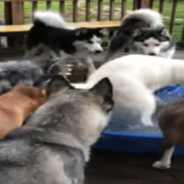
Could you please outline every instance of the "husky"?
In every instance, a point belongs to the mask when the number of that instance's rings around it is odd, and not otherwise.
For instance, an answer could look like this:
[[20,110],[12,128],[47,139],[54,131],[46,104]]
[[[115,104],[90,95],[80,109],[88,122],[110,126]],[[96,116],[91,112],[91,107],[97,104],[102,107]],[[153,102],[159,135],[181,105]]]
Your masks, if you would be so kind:
[[63,55],[61,54],[75,54],[77,51],[76,45],[77,43],[81,45],[83,45],[84,48],[93,53],[99,53],[103,51],[103,49],[101,45],[103,40],[102,38],[104,34],[104,30],[100,28],[94,28],[96,29],[90,28],[86,28],[68,29],[64,20],[63,17],[58,14],[54,12],[49,11],[49,12],[45,11],[47,12],[35,12],[33,16],[34,20],[34,24],[28,34],[25,45],[26,47],[26,52],[24,57],[27,58],[34,56],[39,55],[39,50],[43,49],[48,48],[52,51],[52,55],[54,55],[54,57],[59,57]]
[[122,20],[122,23],[120,27],[114,34],[111,39],[109,44],[108,51],[106,59],[107,60],[112,57],[115,53],[123,49],[125,53],[134,53],[146,55],[153,55],[160,56],[166,58],[172,58],[174,54],[176,49],[176,45],[174,40],[170,34],[169,34],[168,30],[164,28],[163,22],[161,14],[150,9],[140,9],[126,15]]
[[112,119],[119,120],[123,119],[123,112],[137,113],[140,117],[140,121],[142,125],[153,126],[152,117],[156,109],[156,99],[153,93],[164,87],[172,84],[176,85],[184,85],[184,61],[175,59],[168,59],[157,56],[135,55],[128,55],[113,60],[104,64],[93,73],[89,77],[86,83],[72,84],[72,85],[80,89],[88,89],[104,77],[108,77],[112,83],[114,91],[113,90],[115,104]]
[[49,96],[48,101],[37,110],[24,126],[8,135],[0,144],[0,173],[1,183],[8,184],[23,184],[27,183],[32,184],[51,184],[55,183],[60,184],[71,184],[73,183],[84,184],[84,166],[89,160],[90,146],[95,143],[108,123],[113,104],[112,97],[112,86],[110,82],[107,78],[104,78],[91,89],[87,91],[73,89],[69,83],[60,75],[53,77],[48,86],[48,92]]

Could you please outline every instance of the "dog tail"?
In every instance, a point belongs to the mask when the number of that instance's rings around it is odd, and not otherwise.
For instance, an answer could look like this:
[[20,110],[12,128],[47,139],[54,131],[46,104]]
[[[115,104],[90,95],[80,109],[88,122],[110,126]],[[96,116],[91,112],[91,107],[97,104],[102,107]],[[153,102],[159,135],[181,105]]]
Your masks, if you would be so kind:
[[[137,10],[131,13],[126,15],[123,19],[122,22],[122,26],[124,26],[128,24],[128,23],[132,24],[134,21],[134,24],[139,24],[139,22],[142,22],[142,24],[146,24],[147,26],[148,27],[158,29],[156,28],[163,27],[163,20],[161,14],[157,12],[150,9],[139,9],[141,10]],[[139,26],[141,29],[142,25],[141,25],[136,25]]]
[[109,44],[108,53],[106,59],[107,60],[121,48],[123,47],[125,51],[125,52],[129,52],[129,48],[131,47],[132,38],[134,34],[136,29],[147,28],[152,28],[156,29],[162,27],[163,27],[163,22],[161,14],[157,12],[150,9],[139,9],[141,10],[132,11],[134,12],[128,14],[123,17],[121,26],[120,27],[115,33],[112,38]]
[[37,11],[39,12],[35,12],[33,16],[35,26],[37,24],[42,25],[54,27],[59,28],[64,28],[66,27],[66,23],[63,17],[58,13],[51,11],[45,11],[41,12]]

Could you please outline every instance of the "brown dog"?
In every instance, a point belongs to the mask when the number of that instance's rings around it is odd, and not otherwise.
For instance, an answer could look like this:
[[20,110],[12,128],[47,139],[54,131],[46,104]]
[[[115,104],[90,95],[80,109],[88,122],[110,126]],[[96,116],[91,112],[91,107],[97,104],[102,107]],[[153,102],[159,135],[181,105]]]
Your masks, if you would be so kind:
[[184,146],[184,100],[181,100],[181,101],[171,104],[167,105],[161,113],[159,117],[159,125],[162,131],[164,138],[163,154],[160,160],[154,163],[153,166],[154,167],[158,169],[169,169],[171,166],[171,158],[174,151],[174,147],[176,143],[177,144]]
[[46,89],[27,86],[22,84],[17,84],[13,90],[5,94],[0,96],[0,139],[4,138],[9,132],[16,129],[17,128],[21,127],[26,118],[31,114],[41,105],[47,100],[47,94]]

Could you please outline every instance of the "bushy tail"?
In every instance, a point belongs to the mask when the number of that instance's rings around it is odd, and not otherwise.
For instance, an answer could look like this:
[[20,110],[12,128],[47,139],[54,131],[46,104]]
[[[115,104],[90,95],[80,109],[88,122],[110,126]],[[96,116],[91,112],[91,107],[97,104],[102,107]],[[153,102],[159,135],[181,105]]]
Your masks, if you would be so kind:
[[115,33],[111,40],[109,45],[108,52],[106,59],[107,60],[115,54],[119,49],[123,47],[128,53],[129,49],[129,45],[130,47],[132,37],[136,29],[143,28],[153,28],[157,29],[158,28],[163,27],[163,22],[161,14],[150,9],[139,9],[141,10],[137,10],[123,17],[121,26],[120,27]]
[[33,16],[34,22],[34,24],[42,24],[48,26],[59,28],[64,28],[66,27],[66,23],[63,17],[58,13],[51,11],[45,11],[41,12],[35,12]]
[[145,23],[148,27],[152,28],[156,28],[155,29],[163,26],[163,22],[161,14],[157,12],[150,9],[140,9],[138,10],[137,10],[133,12],[128,14],[123,18],[122,22],[122,26],[126,24],[128,24],[128,22],[132,23],[133,21],[135,24],[141,22]]

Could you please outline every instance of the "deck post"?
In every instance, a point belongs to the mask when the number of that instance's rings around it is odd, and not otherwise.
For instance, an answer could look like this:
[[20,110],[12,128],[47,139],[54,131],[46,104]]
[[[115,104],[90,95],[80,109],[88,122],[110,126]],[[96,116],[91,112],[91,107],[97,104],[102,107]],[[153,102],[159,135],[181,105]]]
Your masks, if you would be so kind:
[[12,0],[11,2],[11,6],[13,11],[12,12],[12,24],[14,25],[18,25],[23,24],[23,2],[20,0]]
[[138,6],[137,9],[144,8],[150,8],[151,2],[151,0],[138,0],[137,5]]
[[[5,24],[8,25],[12,25],[12,11],[11,2],[5,2],[5,11],[4,14],[5,12],[4,18],[5,16]],[[7,45],[9,46],[13,46],[13,39],[8,37],[7,38]]]

